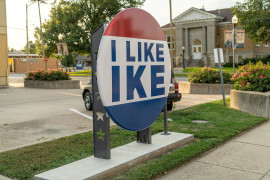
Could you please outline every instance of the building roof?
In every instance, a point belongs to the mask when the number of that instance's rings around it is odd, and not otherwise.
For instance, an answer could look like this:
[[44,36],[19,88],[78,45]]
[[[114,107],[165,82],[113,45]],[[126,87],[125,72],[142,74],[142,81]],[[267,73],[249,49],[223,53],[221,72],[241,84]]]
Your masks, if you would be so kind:
[[[164,28],[165,29],[170,28],[170,23],[167,24],[161,27],[163,29]],[[172,27],[174,28],[175,27],[175,23],[172,23]]]
[[91,61],[91,58],[83,55],[78,55],[75,59],[75,61],[82,60],[87,61]]
[[[232,16],[233,18],[232,10],[230,8],[226,8],[224,9],[219,9],[208,11],[203,10],[205,9],[197,9],[203,11],[204,11],[208,13],[210,13],[214,15],[219,16],[224,18],[222,22],[231,22]],[[163,29],[171,28],[170,27],[170,23],[167,24],[161,27]],[[175,27],[175,23],[172,23],[172,27],[174,28]],[[192,8],[188,10],[196,9],[197,8]]]
[[[8,56],[15,56],[13,57],[21,56],[25,56],[26,58],[27,54],[18,54],[8,53]],[[41,55],[35,54],[28,54],[28,56],[34,56],[38,57]]]
[[206,11],[208,12],[215,15],[221,16],[225,18],[223,21],[224,22],[231,22],[232,16],[233,18],[232,10],[230,8],[226,8],[224,9],[219,9],[210,11]]

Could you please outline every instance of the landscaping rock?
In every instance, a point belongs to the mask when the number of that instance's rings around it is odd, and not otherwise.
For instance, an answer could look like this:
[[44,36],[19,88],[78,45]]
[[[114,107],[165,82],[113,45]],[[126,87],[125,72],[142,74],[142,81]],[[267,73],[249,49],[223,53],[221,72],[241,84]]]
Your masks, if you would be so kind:
[[[197,83],[183,82],[179,82],[179,89],[180,93],[197,94],[222,94],[222,89],[221,84],[213,84]],[[230,94],[230,90],[232,89],[233,85],[231,84],[224,84],[225,95],[226,94]]]
[[53,89],[80,89],[80,81],[78,80],[68,80],[50,81],[41,81],[25,80],[24,83],[24,87],[27,88],[36,88]]
[[231,90],[230,95],[230,107],[235,109],[239,110],[256,115],[264,117],[270,119],[269,109],[270,99],[270,94],[269,92],[263,93],[264,92],[245,91],[235,90]]

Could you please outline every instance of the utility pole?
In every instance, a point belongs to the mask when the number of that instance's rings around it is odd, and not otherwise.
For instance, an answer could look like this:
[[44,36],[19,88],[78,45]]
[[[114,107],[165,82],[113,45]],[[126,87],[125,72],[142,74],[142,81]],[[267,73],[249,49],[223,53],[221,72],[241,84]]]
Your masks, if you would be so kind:
[[170,50],[171,64],[172,70],[174,66],[173,61],[173,54],[172,39],[172,11],[171,0],[169,0],[170,8]]
[[7,28],[6,9],[6,0],[0,0],[0,39],[0,88],[4,88],[8,86],[9,82],[8,81],[9,70],[8,65],[8,53],[7,34]]
[[28,45],[29,47],[28,42],[28,6],[26,3],[26,31],[27,45],[27,74],[29,71],[29,48]]
[[47,69],[47,62],[45,61],[45,57],[44,42],[43,33],[41,20],[40,5],[40,0],[38,0],[38,6],[39,12],[40,26],[41,36],[42,44],[43,56],[43,60],[45,64],[45,69]]

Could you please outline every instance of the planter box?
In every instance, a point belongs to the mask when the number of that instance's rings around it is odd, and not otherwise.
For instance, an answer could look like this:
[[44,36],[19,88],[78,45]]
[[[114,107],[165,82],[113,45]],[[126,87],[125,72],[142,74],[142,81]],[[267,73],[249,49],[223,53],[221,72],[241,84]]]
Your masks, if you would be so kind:
[[[211,84],[197,83],[183,82],[179,82],[179,92],[181,93],[198,94],[222,94],[222,89],[221,84]],[[230,94],[230,90],[232,89],[233,85],[231,84],[224,84],[225,95],[226,94]]]
[[235,109],[239,110],[256,115],[264,117],[270,119],[269,113],[270,93],[270,92],[263,93],[261,92],[247,91],[231,90],[230,95],[230,107]]
[[27,88],[36,88],[53,89],[80,89],[80,81],[78,80],[68,80],[50,81],[39,81],[25,80],[24,83],[24,87]]

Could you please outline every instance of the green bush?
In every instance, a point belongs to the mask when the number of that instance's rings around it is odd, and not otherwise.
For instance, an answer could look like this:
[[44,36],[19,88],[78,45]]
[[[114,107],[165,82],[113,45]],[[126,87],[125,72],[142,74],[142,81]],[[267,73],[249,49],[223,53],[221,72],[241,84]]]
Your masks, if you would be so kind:
[[[225,64],[224,63],[224,67],[233,67],[233,62],[229,62]],[[239,64],[235,63],[235,67],[239,66],[237,65]]]
[[[265,64],[269,63],[268,62],[270,63],[270,56],[262,58],[252,58],[244,59],[242,63],[236,64],[238,63],[235,63],[235,67],[245,65],[251,62],[251,63],[255,64],[260,61],[261,61]],[[231,62],[227,62],[229,63],[224,64],[224,67],[233,67],[233,63]]]
[[50,81],[65,80],[69,80],[71,79],[69,73],[67,72],[63,72],[62,69],[52,70],[50,69],[46,70],[38,69],[35,71],[31,71],[27,73],[27,78],[26,76],[25,80],[33,80]]
[[245,65],[251,62],[251,63],[255,64],[259,62],[260,61],[265,64],[269,63],[270,61],[270,56],[262,58],[256,58],[244,59],[243,61],[243,65]]
[[[209,67],[210,68],[205,67],[198,71],[194,71],[189,74],[188,73],[188,78],[189,82],[194,83],[205,83],[218,84],[222,83],[220,81],[220,72],[215,70],[213,70]],[[227,72],[223,72],[223,80],[224,84],[229,84],[234,83],[231,80],[231,78],[232,74]]]
[[266,66],[262,61],[260,61],[256,64],[250,63],[246,65],[240,67],[237,73],[236,73],[232,76],[231,80],[235,82],[234,87],[234,89],[238,90],[247,91],[252,91],[265,92],[270,91],[270,67],[269,62]]

